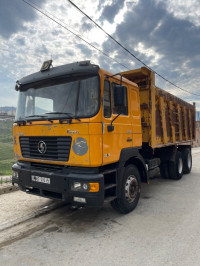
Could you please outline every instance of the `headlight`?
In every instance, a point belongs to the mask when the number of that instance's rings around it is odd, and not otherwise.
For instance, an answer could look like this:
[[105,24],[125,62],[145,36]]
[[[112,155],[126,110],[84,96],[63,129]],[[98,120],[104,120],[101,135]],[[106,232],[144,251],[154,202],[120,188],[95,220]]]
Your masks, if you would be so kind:
[[73,191],[88,192],[98,192],[99,190],[99,183],[89,183],[83,182],[85,183],[79,182],[72,182],[71,185],[71,190]]
[[79,182],[75,182],[73,183],[72,184],[71,189],[75,191],[78,190],[82,189],[81,188],[81,183]]
[[18,172],[13,170],[12,172],[12,176],[13,178],[18,179],[19,177],[19,173]]
[[89,186],[87,185],[89,184],[85,183],[82,185],[83,189],[87,191]]
[[89,184],[87,183],[76,182],[72,182],[71,185],[71,190],[74,191],[81,191],[88,192]]

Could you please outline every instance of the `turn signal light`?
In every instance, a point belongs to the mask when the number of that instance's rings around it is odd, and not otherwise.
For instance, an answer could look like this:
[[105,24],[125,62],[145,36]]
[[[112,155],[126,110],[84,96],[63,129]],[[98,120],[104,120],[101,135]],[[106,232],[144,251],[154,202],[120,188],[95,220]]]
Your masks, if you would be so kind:
[[98,192],[99,190],[99,183],[89,183],[90,187],[89,192]]

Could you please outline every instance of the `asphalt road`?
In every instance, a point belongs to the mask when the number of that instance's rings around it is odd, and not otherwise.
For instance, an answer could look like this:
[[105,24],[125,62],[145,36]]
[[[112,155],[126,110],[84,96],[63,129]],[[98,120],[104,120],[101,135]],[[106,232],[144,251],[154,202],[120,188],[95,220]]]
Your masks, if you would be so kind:
[[[184,175],[180,181],[165,180],[160,178],[152,180],[150,185],[143,184],[141,197],[137,209],[133,212],[127,215],[121,215],[115,212],[108,204],[101,208],[84,208],[74,212],[70,210],[68,206],[62,206],[44,215],[35,218],[31,218],[25,222],[9,228],[0,232],[0,265],[104,265],[136,265],[140,266],[153,265],[184,265],[188,266],[200,265],[200,162],[200,147],[193,149],[193,166],[192,173],[188,175]],[[43,208],[49,201],[44,200],[39,203],[35,203],[33,210],[37,204],[42,204]],[[21,192],[14,192],[7,195],[10,197],[16,193],[23,193]],[[23,213],[29,210],[27,203]],[[13,208],[13,214],[17,213],[16,208]],[[29,200],[30,207],[32,203],[32,197]],[[20,203],[17,210],[20,211]],[[9,220],[13,216],[9,214]],[[18,205],[16,201],[13,205]]]

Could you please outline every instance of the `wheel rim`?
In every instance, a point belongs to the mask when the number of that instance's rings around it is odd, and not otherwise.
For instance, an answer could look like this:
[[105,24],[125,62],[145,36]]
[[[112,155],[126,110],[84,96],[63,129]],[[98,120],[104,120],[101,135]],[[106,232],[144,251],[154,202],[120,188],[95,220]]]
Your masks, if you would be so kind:
[[188,153],[187,160],[188,167],[190,170],[192,162],[191,159],[191,155],[192,154]]
[[180,157],[178,161],[178,170],[179,174],[181,174],[183,170],[183,161],[181,157]]
[[132,175],[128,177],[126,181],[125,188],[125,197],[128,202],[131,203],[136,199],[139,189],[138,182],[135,176]]

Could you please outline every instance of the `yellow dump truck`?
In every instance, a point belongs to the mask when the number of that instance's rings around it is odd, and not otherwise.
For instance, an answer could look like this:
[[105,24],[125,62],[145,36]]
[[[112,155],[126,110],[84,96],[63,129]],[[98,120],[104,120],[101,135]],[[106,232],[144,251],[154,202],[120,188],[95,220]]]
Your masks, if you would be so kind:
[[149,183],[151,178],[160,173],[165,178],[178,180],[185,174],[190,173],[192,166],[191,147],[195,132],[195,106],[188,103],[155,86],[155,74],[145,67],[138,69],[115,74],[110,73],[93,64],[88,61],[72,63],[57,67],[51,67],[52,61],[45,61],[40,71],[20,79],[16,84],[16,89],[19,94],[17,111],[13,129],[13,135],[14,151],[17,163],[12,166],[13,173],[12,182],[23,191],[36,195],[65,201],[75,206],[101,206],[106,201],[110,201],[112,206],[121,213],[127,213],[131,211],[137,206],[140,196],[141,182]]

